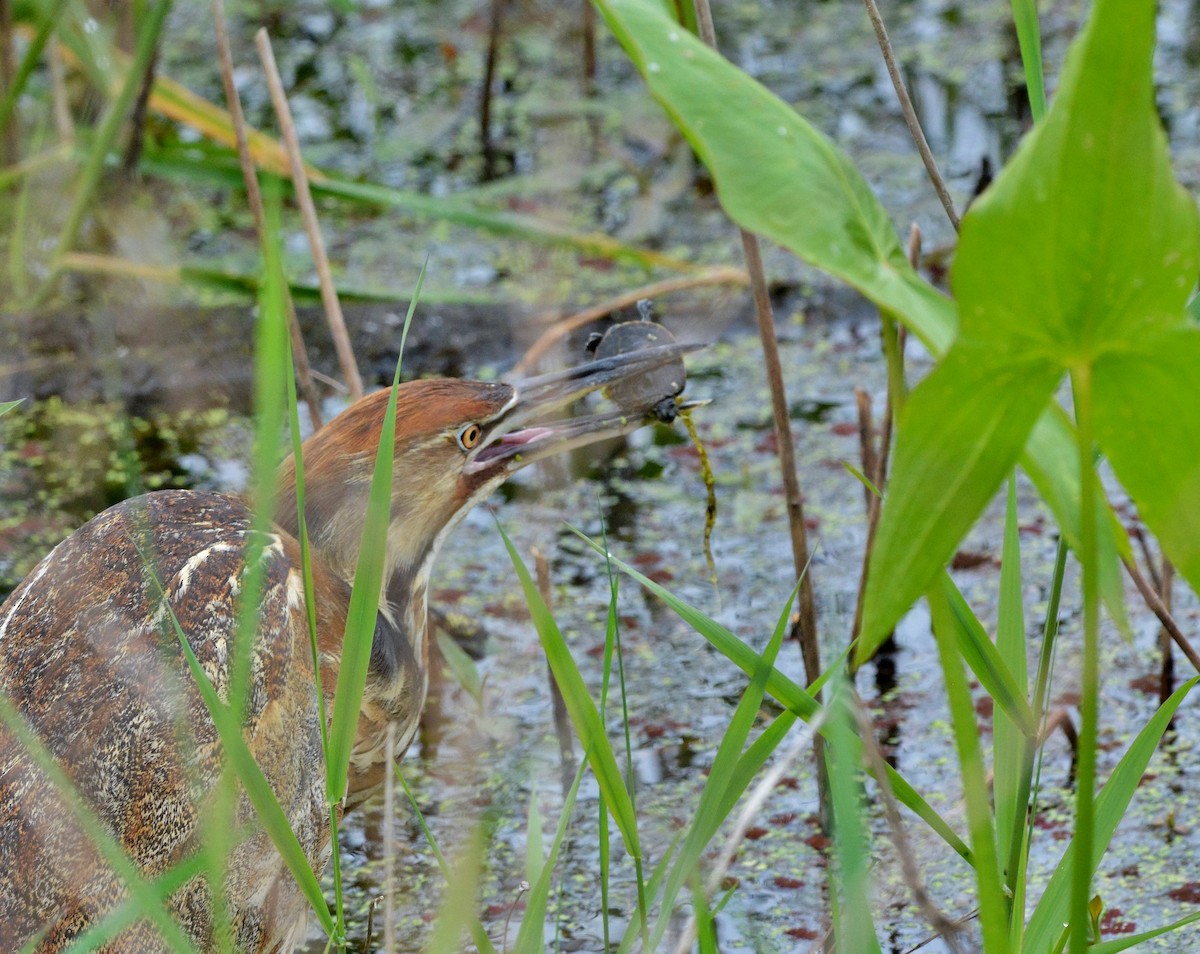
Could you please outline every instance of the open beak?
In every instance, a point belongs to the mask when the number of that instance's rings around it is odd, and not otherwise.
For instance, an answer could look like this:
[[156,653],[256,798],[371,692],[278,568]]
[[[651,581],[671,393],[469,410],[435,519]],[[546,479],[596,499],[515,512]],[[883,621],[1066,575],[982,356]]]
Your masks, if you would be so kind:
[[[507,409],[489,424],[485,439],[473,450],[465,470],[472,474],[487,470],[510,472],[541,458],[630,432],[656,418],[663,400],[673,400],[685,387],[682,355],[704,346],[699,344],[672,344],[622,353],[564,370],[528,379],[514,385],[515,397]],[[593,391],[612,388],[615,393],[630,393],[630,389],[613,387],[638,380],[637,401],[625,400],[609,411],[581,417],[552,420],[552,415]],[[674,404],[679,409],[695,404]]]

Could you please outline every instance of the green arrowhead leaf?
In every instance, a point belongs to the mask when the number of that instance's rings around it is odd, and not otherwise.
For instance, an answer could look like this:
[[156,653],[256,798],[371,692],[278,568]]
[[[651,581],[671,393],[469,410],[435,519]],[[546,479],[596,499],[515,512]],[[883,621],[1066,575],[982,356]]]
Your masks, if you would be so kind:
[[1183,324],[1171,331],[1148,336],[1125,350],[1104,355],[1094,366],[1093,387],[1097,424],[1097,439],[1121,481],[1139,507],[1141,515],[1186,579],[1200,592],[1200,399],[1194,386],[1200,371],[1200,330]]
[[[1098,3],[1082,37],[1071,49],[1054,106],[964,220],[952,281],[960,306],[959,338],[942,364],[914,393],[899,430],[894,477],[882,515],[865,602],[861,656],[879,642],[909,605],[928,588],[1016,459],[1064,372],[1093,364],[1104,399],[1097,399],[1099,441],[1130,489],[1192,580],[1200,579],[1195,516],[1200,510],[1200,477],[1193,449],[1200,443],[1200,407],[1180,390],[1196,367],[1195,329],[1182,330],[1184,308],[1198,269],[1200,242],[1195,206],[1174,179],[1152,96],[1153,4],[1111,0]],[[1145,430],[1161,422],[1159,406],[1176,415],[1158,440],[1146,440]],[[1138,394],[1142,375],[1154,376],[1153,397]],[[1146,337],[1173,328],[1181,330],[1148,343]],[[1155,482],[1169,466],[1173,478]]]

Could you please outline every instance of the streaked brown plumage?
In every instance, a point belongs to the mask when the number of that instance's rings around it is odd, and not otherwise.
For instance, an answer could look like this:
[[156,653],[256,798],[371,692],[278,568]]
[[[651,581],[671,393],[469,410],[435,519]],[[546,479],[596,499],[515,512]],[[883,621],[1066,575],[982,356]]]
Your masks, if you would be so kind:
[[[241,795],[235,820],[204,817],[224,757],[215,728],[188,670],[162,592],[215,689],[226,694],[251,512],[241,499],[212,492],[166,491],[127,501],[97,516],[49,554],[0,608],[0,688],[68,774],[83,797],[149,880],[194,856],[204,823],[244,836],[231,855],[225,887],[239,951],[290,951],[304,936],[307,905],[268,837],[254,826],[253,809]],[[346,802],[352,808],[382,785],[387,727],[395,724],[398,756],[414,736],[426,693],[426,586],[440,542],[466,511],[525,463],[641,425],[644,407],[548,425],[538,417],[586,393],[675,362],[686,348],[672,347],[624,355],[519,384],[438,380],[407,383],[399,390],[392,509],[385,574]],[[264,548],[265,580],[244,735],[312,864],[319,872],[331,853],[320,729],[300,565],[293,461],[281,467],[276,528]],[[6,730],[0,729],[0,950],[13,952],[41,933],[37,951],[57,952],[120,903],[126,890],[30,755]],[[387,391],[365,397],[304,444],[307,528],[311,536],[322,685],[331,704],[372,469]],[[210,886],[197,874],[172,894],[168,907],[200,950],[214,944]],[[105,950],[146,953],[163,949],[155,928],[138,921]]]

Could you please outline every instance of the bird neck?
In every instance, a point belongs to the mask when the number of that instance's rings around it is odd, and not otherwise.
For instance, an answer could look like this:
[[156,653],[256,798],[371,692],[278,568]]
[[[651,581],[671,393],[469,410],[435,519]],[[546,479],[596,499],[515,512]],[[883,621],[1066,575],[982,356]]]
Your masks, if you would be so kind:
[[[404,680],[407,672],[425,673],[428,653],[426,595],[432,564],[450,526],[439,527],[432,537],[409,512],[410,501],[394,499],[384,555],[382,583],[377,602],[376,624],[372,643],[370,672],[387,686]],[[305,528],[311,547],[312,559],[353,587],[355,580],[367,505],[369,478],[363,479],[351,461],[342,460],[337,468],[322,467],[322,454],[312,455],[305,444]],[[300,535],[294,463],[289,459],[280,470],[275,518],[280,527],[298,539]],[[340,644],[334,650],[340,654]]]

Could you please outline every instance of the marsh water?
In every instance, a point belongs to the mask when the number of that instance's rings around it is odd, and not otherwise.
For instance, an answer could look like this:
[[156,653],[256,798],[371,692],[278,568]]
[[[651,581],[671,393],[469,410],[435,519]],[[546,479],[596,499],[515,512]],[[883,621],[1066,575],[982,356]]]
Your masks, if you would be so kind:
[[[495,523],[500,521],[531,565],[538,550],[549,563],[554,610],[588,684],[597,694],[610,589],[606,566],[575,534],[607,535],[613,552],[761,649],[794,583],[766,386],[746,292],[733,286],[662,296],[658,310],[678,337],[710,343],[690,360],[689,397],[712,400],[695,418],[716,478],[715,583],[703,556],[705,493],[698,455],[679,427],[657,426],[582,459],[538,465],[469,516],[445,547],[432,583],[433,602],[474,656],[480,686],[472,693],[447,669],[436,679],[422,736],[403,769],[436,840],[450,856],[482,824],[488,845],[479,912],[498,949],[511,942],[521,921],[528,813],[535,798],[548,842],[559,819],[564,773],[544,659]],[[482,201],[565,229],[602,231],[632,245],[711,264],[740,264],[739,244],[688,149],[644,91],[613,40],[598,28],[594,77],[581,75],[582,10],[531,1],[503,5],[488,160],[478,139],[479,86],[491,22],[485,2],[387,4],[373,0],[341,13],[320,2],[279,7],[267,16],[309,161],[330,171],[428,195]],[[11,356],[0,397],[65,398],[6,419],[0,562],[8,584],[69,529],[137,483],[238,489],[245,478],[251,310],[246,301],[135,278],[78,278],[70,303],[5,325]],[[392,374],[405,295],[428,254],[430,278],[404,365],[408,372],[503,376],[554,317],[662,277],[553,242],[531,242],[408,214],[328,205],[321,215],[344,289],[393,289],[397,303],[348,304],[348,319],[365,376],[377,385]],[[824,659],[844,649],[853,618],[865,532],[863,488],[843,463],[859,464],[855,387],[882,409],[885,381],[875,313],[864,301],[776,249],[766,249],[810,534]],[[860,3],[718,3],[716,13],[722,49],[843,146],[881,194],[899,229],[921,224],[930,275],[943,277],[953,239],[911,146]],[[618,602],[633,776],[647,864],[658,862],[688,819],[747,679],[655,598],[624,578]],[[885,13],[931,143],[961,207],[977,185],[985,159],[999,169],[1028,123],[1008,3],[914,0]],[[729,873],[730,896],[717,918],[721,951],[807,951],[823,937],[827,871],[811,764],[800,758],[768,797]],[[1200,900],[1193,707],[1184,705],[1096,879],[1108,936],[1146,930],[1190,912]],[[888,758],[960,832],[965,830],[953,745],[929,623],[918,608],[899,627],[894,654],[864,668],[856,680]],[[94,219],[92,239],[109,251],[155,265],[200,261],[236,270],[253,268],[255,242],[238,195],[212,186],[169,186],[150,175],[140,188],[115,189]],[[392,883],[398,950],[418,950],[442,900],[443,875],[402,794],[391,818],[378,800],[351,819],[341,844],[355,943],[366,945],[368,910]],[[1130,593],[1133,640],[1106,628],[1100,776],[1158,705],[1158,625]],[[562,951],[600,951],[605,937],[598,882],[597,789],[585,778],[571,821],[545,937]],[[1200,16],[1193,2],[1162,3],[1159,103],[1184,183],[1200,185],[1200,112],[1196,72]],[[1070,834],[1071,750],[1061,734],[1047,744],[1029,882],[1035,897]],[[914,905],[881,814],[875,816],[876,916],[888,951],[909,951],[930,933]],[[206,5],[177,5],[159,67],[206,97],[221,101]],[[1056,539],[1053,524],[1022,481],[1020,523],[1030,654],[1036,652]],[[998,502],[962,546],[954,576],[981,618],[994,621],[1002,520]],[[932,899],[954,918],[971,915],[972,873],[946,845],[909,817],[915,857]],[[252,123],[273,128],[249,37],[263,15],[256,5],[229,3],[239,86]],[[1078,588],[1069,576],[1053,702],[1074,715],[1079,627]],[[1043,10],[1043,49],[1053,79],[1084,4],[1062,1]],[[610,940],[618,941],[634,907],[633,867],[616,846],[607,920]],[[315,308],[301,309],[317,368],[338,373]],[[46,174],[33,192],[52,231],[61,184]],[[588,328],[566,337],[547,364],[582,361]],[[117,408],[135,416],[135,455],[105,423]],[[1176,611],[1185,632],[1195,632],[1200,608],[1180,584]],[[287,255],[303,277],[306,248],[298,223],[289,223]],[[1146,949],[1187,950],[1198,935],[1182,932]],[[787,644],[780,666],[801,679],[798,648]],[[170,148],[192,148],[195,136],[162,131]],[[607,710],[615,739],[623,734],[616,695]],[[988,700],[979,692],[980,734],[989,737]],[[915,346],[908,357],[915,378],[929,363]],[[374,947],[382,940],[382,906],[374,913]]]

